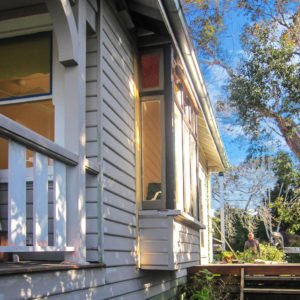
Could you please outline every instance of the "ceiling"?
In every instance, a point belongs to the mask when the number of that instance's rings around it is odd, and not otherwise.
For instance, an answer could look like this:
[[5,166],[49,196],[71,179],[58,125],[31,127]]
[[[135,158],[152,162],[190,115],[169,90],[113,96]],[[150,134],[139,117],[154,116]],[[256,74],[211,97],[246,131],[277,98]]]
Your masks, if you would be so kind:
[[[157,0],[114,0],[116,7],[119,12],[123,17],[123,21],[127,24],[128,29],[134,29],[138,37],[151,34],[156,34],[165,36],[169,36],[159,9]],[[125,14],[127,16],[124,18]]]
[[11,0],[7,1],[0,1],[0,10],[9,10],[22,7],[30,6],[38,4],[40,4],[44,3],[44,0]]

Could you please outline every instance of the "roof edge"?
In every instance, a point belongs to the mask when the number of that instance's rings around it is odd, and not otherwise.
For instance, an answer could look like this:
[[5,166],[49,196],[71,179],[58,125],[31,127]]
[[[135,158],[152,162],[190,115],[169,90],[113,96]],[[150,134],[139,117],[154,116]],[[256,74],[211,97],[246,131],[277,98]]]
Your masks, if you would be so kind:
[[211,136],[213,140],[224,169],[228,168],[229,164],[223,143],[219,131],[205,84],[203,79],[203,75],[200,69],[198,60],[196,56],[194,47],[191,40],[181,4],[178,0],[157,0],[164,21],[174,42],[175,46],[180,53],[179,54],[184,61],[184,66],[188,74],[188,78],[192,84],[198,104],[202,111]]

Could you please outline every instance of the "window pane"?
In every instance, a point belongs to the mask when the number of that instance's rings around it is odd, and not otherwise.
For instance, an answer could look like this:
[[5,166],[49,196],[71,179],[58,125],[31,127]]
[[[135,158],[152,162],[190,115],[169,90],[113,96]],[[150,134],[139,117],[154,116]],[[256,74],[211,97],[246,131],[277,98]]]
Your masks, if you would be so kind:
[[[51,100],[46,101],[30,102],[18,104],[6,105],[0,105],[0,113],[43,136],[53,141],[54,139],[54,107]],[[7,169],[7,153],[8,149],[6,140],[1,140],[0,145],[0,153],[3,153],[0,157],[0,169]],[[31,151],[27,151],[27,155],[28,167],[32,159],[32,155]]]
[[0,99],[20,98],[21,97],[47,94],[51,94],[51,82],[50,78],[51,68],[51,37],[50,33],[44,33],[42,34],[37,34],[0,40]]
[[176,208],[179,209],[183,209],[183,151],[182,146],[183,148],[182,139],[182,118],[181,113],[175,103],[175,162],[176,184]]
[[152,88],[156,88],[160,87],[160,79],[161,81],[160,74],[160,54],[158,53],[153,53],[151,54],[146,54],[142,55],[141,59],[142,79],[142,88],[145,89]]
[[161,126],[161,110],[159,101],[147,101],[142,103],[142,157],[143,179],[143,199],[152,200],[161,199],[161,174],[162,172],[161,167],[162,163]]
[[191,194],[190,173],[190,153],[189,146],[190,141],[189,136],[189,131],[186,125],[184,123],[183,130],[183,145],[184,154],[183,152],[184,158],[184,202],[185,212],[190,213],[191,213]]
[[184,101],[184,110],[186,119],[190,122],[191,118],[191,106],[188,99],[186,98]]

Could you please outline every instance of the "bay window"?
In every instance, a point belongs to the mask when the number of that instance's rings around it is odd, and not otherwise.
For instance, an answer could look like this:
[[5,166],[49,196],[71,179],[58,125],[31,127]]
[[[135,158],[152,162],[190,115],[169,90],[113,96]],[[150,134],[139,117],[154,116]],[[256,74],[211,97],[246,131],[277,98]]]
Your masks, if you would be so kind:
[[165,178],[164,173],[165,169],[164,138],[164,100],[163,89],[164,85],[163,58],[163,49],[154,49],[145,51],[141,54],[140,61],[141,87],[140,85],[141,94],[140,114],[141,116],[141,155],[142,189],[143,209],[156,209],[165,208]]
[[141,51],[140,62],[140,108],[141,130],[141,192],[143,209],[173,209],[182,211],[197,219],[199,218],[197,162],[198,145],[197,140],[196,109],[185,86],[172,71],[172,48],[167,46],[159,49],[153,48]]

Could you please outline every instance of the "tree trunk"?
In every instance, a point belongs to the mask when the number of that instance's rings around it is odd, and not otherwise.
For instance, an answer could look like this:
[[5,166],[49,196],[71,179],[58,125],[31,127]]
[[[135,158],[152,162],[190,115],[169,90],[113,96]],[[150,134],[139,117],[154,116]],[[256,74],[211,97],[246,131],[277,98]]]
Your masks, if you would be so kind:
[[277,115],[275,119],[280,130],[286,142],[290,148],[299,160],[300,160],[300,131],[296,124],[293,121],[289,120]]

